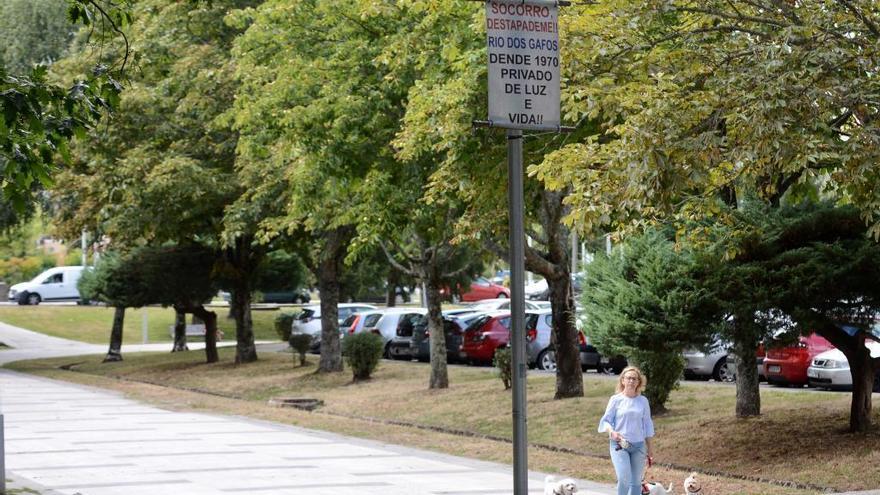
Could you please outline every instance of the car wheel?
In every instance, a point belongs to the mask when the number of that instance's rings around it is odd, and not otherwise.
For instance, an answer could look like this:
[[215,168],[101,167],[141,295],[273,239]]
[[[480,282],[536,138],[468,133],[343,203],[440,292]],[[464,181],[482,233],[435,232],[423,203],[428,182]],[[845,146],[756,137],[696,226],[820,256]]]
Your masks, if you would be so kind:
[[497,294],[496,298],[500,299],[504,299],[508,298],[507,294],[506,294],[502,292]]
[[727,365],[727,358],[723,356],[716,364],[713,371],[713,377],[716,381],[723,382],[731,382],[735,381],[735,375],[733,375]]
[[41,298],[39,294],[37,293],[29,293],[27,296],[26,300],[28,305],[37,305],[41,302]]
[[392,358],[391,357],[390,350],[390,342],[384,346],[383,358],[388,359]]
[[537,367],[542,370],[551,371],[556,371],[555,351],[549,348],[542,351],[539,355],[537,359]]

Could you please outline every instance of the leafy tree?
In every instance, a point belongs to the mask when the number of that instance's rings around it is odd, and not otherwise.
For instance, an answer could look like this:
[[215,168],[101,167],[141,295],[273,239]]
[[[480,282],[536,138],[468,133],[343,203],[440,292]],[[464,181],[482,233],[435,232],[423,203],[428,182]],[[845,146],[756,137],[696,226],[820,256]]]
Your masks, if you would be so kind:
[[250,27],[236,42],[235,55],[242,84],[231,119],[241,136],[238,157],[248,184],[259,195],[284,206],[284,212],[263,217],[258,236],[266,241],[281,231],[291,233],[300,256],[314,275],[321,295],[322,343],[319,371],[342,371],[342,357],[338,334],[337,307],[344,259],[355,232],[352,211],[357,202],[356,192],[372,164],[392,154],[383,136],[396,127],[396,109],[385,92],[395,90],[393,85],[383,86],[381,75],[375,68],[375,57],[394,25],[388,20],[350,18],[351,3],[309,0],[293,3],[276,0],[263,3],[258,9],[242,11],[232,18],[237,25]]
[[[97,25],[97,43],[111,43],[121,38],[122,48],[102,51],[106,59],[91,61],[89,70],[66,79],[73,82],[67,87],[49,80],[45,65],[14,74],[4,63],[24,65],[27,57],[20,53],[7,53],[0,58],[0,102],[0,167],[3,171],[0,181],[4,197],[20,212],[31,199],[34,189],[51,185],[53,173],[57,171],[56,154],[66,163],[70,162],[69,142],[75,137],[83,138],[105,113],[116,106],[122,86],[119,82],[125,72],[130,53],[128,40],[122,29],[130,23],[129,0],[67,0],[69,15],[74,23],[81,22],[91,31],[95,31],[92,26]],[[40,11],[31,16],[26,14],[27,7],[19,3],[4,4],[4,19],[13,21],[21,16],[37,20],[41,18]],[[42,47],[54,44],[47,41],[35,45]],[[51,14],[45,17],[55,19]],[[10,35],[18,34],[16,29]]]
[[[465,211],[456,221],[457,237],[482,240],[500,256],[507,256],[508,227],[503,213],[507,211],[505,152],[506,139],[489,131],[473,132],[472,120],[484,118],[487,106],[485,32],[482,10],[476,3],[460,0],[405,2],[406,11],[414,17],[410,28],[397,31],[380,60],[391,68],[395,78],[417,67],[419,78],[409,91],[403,125],[395,142],[399,158],[405,161],[430,160],[435,164],[426,196],[428,202],[451,195],[465,205]],[[553,316],[553,338],[557,352],[557,375],[556,398],[583,396],[583,381],[580,367],[571,283],[569,250],[571,230],[562,220],[568,213],[568,190],[548,190],[544,181],[525,177],[526,232],[536,243],[525,248],[525,268],[546,278],[550,287]],[[536,135],[525,137],[524,160],[527,165],[542,163],[545,154],[558,147],[563,138]],[[394,6],[373,7],[391,17],[405,9],[402,2]]]
[[5,0],[0,3],[0,58],[8,71],[14,74],[27,74],[36,63],[49,65],[63,54],[73,37],[75,26],[68,18],[69,7],[66,3],[55,0]]
[[674,243],[663,232],[654,230],[630,239],[608,256],[598,255],[587,268],[584,291],[584,310],[592,330],[593,341],[604,355],[624,354],[644,371],[649,378],[645,393],[653,411],[660,413],[666,410],[665,403],[684,369],[683,349],[693,346],[705,346],[710,344],[717,331],[713,313],[705,311],[706,305],[712,303],[712,294],[699,286],[702,276],[690,253],[676,250]]
[[[131,245],[171,243],[208,245],[223,263],[218,268],[218,278],[232,291],[231,305],[236,321],[236,362],[248,362],[257,359],[249,307],[254,273],[268,248],[255,240],[254,230],[259,221],[256,204],[247,201],[236,167],[237,132],[230,130],[223,114],[233,105],[237,88],[230,51],[233,38],[240,30],[222,22],[229,10],[254,5],[256,1],[179,2],[167,0],[153,0],[137,3],[131,34],[136,41],[141,70],[131,78],[131,88],[124,93],[114,125],[95,130],[90,141],[77,148],[77,167],[64,175],[65,188],[57,190],[60,206],[58,220],[68,237],[84,228],[112,238],[114,243]],[[85,54],[80,52],[56,65],[61,72],[81,71]]]

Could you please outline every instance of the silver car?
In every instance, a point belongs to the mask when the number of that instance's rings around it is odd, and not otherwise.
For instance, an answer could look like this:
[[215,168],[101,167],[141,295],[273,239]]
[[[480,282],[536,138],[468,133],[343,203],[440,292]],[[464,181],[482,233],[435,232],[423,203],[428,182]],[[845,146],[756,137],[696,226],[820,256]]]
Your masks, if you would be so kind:
[[414,327],[427,312],[427,308],[392,308],[385,311],[373,327],[364,327],[363,331],[368,331],[376,333],[383,337],[384,345],[384,356],[399,359],[412,359],[412,353],[410,348]]
[[684,373],[686,378],[691,378],[706,379],[713,378],[717,381],[723,381],[728,382],[734,379],[727,365],[728,357],[728,351],[727,346],[718,346],[708,354],[696,349],[688,349],[684,351],[683,355],[686,361]]
[[[526,352],[528,364],[542,370],[555,371],[556,367],[555,351],[551,344],[552,322],[552,313],[550,309],[543,309],[539,310],[526,312]],[[589,346],[583,333],[579,333],[579,358],[582,368],[615,369],[620,365],[608,363],[593,347]],[[625,362],[620,368],[625,366]]]
[[[310,352],[320,352],[321,336],[321,308],[319,304],[305,306],[293,321],[291,331],[291,335],[305,334],[311,336]],[[377,309],[377,307],[372,305],[361,303],[340,303],[338,306],[338,319],[337,324],[341,324],[353,313]]]
[[[811,386],[822,388],[846,390],[852,390],[852,376],[847,357],[838,349],[831,349],[815,356],[807,370],[807,377]],[[871,358],[876,359],[880,356],[880,343],[870,341],[865,343],[870,352]],[[880,392],[880,370],[876,374],[873,388],[874,392]]]

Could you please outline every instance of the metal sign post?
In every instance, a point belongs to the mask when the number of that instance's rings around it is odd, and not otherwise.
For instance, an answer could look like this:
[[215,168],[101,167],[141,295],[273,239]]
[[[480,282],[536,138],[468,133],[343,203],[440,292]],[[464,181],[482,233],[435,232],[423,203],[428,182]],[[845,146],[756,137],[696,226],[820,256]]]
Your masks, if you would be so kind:
[[527,427],[526,394],[527,365],[525,351],[524,243],[523,164],[523,130],[563,132],[573,129],[561,126],[560,113],[559,52],[557,8],[570,2],[560,0],[485,0],[487,37],[489,104],[489,120],[473,122],[479,126],[507,128],[508,174],[510,282],[511,294],[512,402],[514,473],[514,495],[528,495]]

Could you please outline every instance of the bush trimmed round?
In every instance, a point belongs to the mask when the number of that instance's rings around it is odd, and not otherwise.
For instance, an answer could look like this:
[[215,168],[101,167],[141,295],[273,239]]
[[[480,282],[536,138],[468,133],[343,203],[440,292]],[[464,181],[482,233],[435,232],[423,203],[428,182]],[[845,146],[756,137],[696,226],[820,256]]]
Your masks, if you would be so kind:
[[382,356],[384,349],[384,342],[381,336],[370,332],[362,332],[347,336],[343,340],[343,353],[347,362],[353,373],[353,379],[356,381],[369,379],[371,374],[376,368]]

